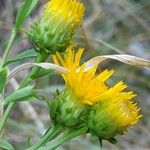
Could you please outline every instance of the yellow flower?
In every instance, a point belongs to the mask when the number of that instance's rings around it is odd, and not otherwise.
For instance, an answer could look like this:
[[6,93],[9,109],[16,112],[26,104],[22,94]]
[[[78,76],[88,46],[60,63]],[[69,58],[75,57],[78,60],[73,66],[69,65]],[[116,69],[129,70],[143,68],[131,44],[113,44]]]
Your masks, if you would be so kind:
[[75,54],[71,47],[67,49],[67,54],[66,54],[63,59],[59,53],[55,53],[57,54],[53,56],[53,59],[55,63],[61,65],[61,64],[66,68],[70,70],[71,71],[67,74],[62,74],[63,77],[66,83],[67,88],[77,97],[78,102],[79,102],[83,104],[87,104],[92,105],[96,103],[96,102],[100,100],[96,98],[108,90],[108,88],[105,84],[105,81],[113,74],[113,70],[110,71],[106,70],[97,76],[95,75],[97,67],[98,66],[94,67],[85,73],[84,68],[85,68],[84,64],[80,66],[80,59],[82,55],[83,51],[83,49],[79,49],[79,51]]
[[77,27],[81,24],[85,9],[82,3],[76,0],[52,0],[46,4],[45,7],[44,11],[42,15],[33,25],[30,32],[30,36],[35,45],[36,49],[39,51],[45,51],[49,53],[55,53],[56,51],[63,52],[70,44],[75,31]]
[[66,53],[63,58],[58,52],[53,57],[54,62],[59,65],[61,65],[71,71],[66,74],[62,74],[64,80],[66,84],[66,91],[69,91],[70,95],[70,100],[73,96],[72,100],[75,104],[83,106],[83,105],[91,107],[88,111],[87,123],[90,130],[103,139],[108,139],[118,134],[122,134],[127,128],[135,124],[141,116],[138,115],[139,111],[135,103],[134,105],[133,99],[136,95],[132,92],[124,92],[127,86],[121,81],[117,84],[110,88],[106,84],[106,80],[113,74],[113,70],[110,71],[106,70],[102,72],[98,75],[96,75],[97,66],[96,66],[89,70],[85,71],[85,64],[80,65],[80,61],[82,53],[83,53],[83,49],[79,49],[77,53],[74,52],[72,47],[69,47]]
[[50,0],[52,1],[48,2],[45,8],[44,16],[46,16],[50,18],[52,18],[58,22],[63,22],[63,23],[68,25],[68,27],[71,25],[70,29],[74,27],[79,25],[81,22],[84,12],[85,9],[82,3],[81,3],[77,0]]

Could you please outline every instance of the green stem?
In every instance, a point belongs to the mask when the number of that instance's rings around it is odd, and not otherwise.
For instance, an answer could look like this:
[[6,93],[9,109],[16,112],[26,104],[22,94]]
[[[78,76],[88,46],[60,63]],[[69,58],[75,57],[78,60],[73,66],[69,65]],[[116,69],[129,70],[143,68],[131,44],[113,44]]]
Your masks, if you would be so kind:
[[[13,43],[14,39],[16,35],[16,30],[13,28],[11,32],[11,34],[7,45],[4,51],[3,57],[0,63],[0,68],[2,68],[5,63],[6,60],[9,53],[11,47]],[[1,134],[3,130],[5,124],[7,120],[10,113],[10,111],[13,107],[14,105],[11,103],[5,112],[3,117],[1,117],[0,122],[0,137],[1,135]]]
[[60,133],[60,132],[62,128],[61,127],[57,127],[53,125],[52,126],[41,139],[42,140],[38,141],[40,142],[35,145],[25,150],[36,150],[46,143],[48,143],[46,142],[52,139],[59,133]]
[[14,106],[14,102],[12,103],[10,103],[10,104],[7,108],[3,116],[0,120],[0,133],[2,133],[2,132],[7,120],[10,113],[10,112]]
[[[1,134],[5,125],[9,115],[13,108],[16,103],[17,102],[11,102],[6,109],[6,112],[5,110],[4,114],[0,119],[0,134]],[[20,89],[27,86],[31,81],[32,80],[31,77],[32,75],[37,73],[39,71],[39,67],[37,68],[38,67],[34,67],[31,71],[29,75],[24,79],[19,88]],[[46,58],[44,54],[44,56],[41,56],[39,53],[39,56],[37,58],[36,63],[38,63],[46,60],[48,56]]]
[[67,141],[75,137],[83,134],[87,132],[87,127],[86,126],[84,127],[79,129],[73,130],[69,130],[69,129],[59,135],[53,140],[48,143],[44,148],[46,150],[52,150],[58,147]]
[[1,67],[3,67],[3,65],[4,65],[8,55],[13,42],[16,35],[16,30],[13,28],[11,32],[11,34],[7,45],[4,51],[3,57],[2,60],[2,66]]
[[[62,127],[56,127],[56,130],[50,135],[52,136],[50,136],[46,139],[44,140],[46,141],[43,141],[42,145],[45,145],[51,140],[57,136],[62,132]],[[46,134],[43,136],[46,136],[47,132]]]

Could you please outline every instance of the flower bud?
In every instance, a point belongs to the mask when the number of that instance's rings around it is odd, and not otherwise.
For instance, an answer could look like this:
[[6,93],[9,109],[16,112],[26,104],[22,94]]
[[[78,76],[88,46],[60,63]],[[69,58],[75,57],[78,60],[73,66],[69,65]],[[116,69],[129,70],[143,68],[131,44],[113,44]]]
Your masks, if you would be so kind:
[[30,32],[30,36],[38,52],[39,51],[45,51],[49,53],[54,53],[57,51],[61,52],[65,51],[68,46],[70,45],[72,37],[74,34],[75,29],[80,25],[83,17],[84,11],[84,7],[82,3],[77,1],[78,0],[52,0],[46,4],[45,9],[41,17],[37,19],[37,20],[32,26]]
[[85,123],[85,121],[87,117],[87,111],[86,107],[81,105],[77,103],[76,97],[70,92],[72,91],[66,90],[56,96],[54,101],[52,101],[50,108],[50,114],[53,121],[54,122],[62,126],[67,127],[76,127],[74,128],[82,127]]

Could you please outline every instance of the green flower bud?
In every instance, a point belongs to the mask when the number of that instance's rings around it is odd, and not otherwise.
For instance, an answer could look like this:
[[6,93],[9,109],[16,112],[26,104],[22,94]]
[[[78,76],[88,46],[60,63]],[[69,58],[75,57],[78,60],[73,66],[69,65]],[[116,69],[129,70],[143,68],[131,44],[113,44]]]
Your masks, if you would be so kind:
[[41,17],[37,19],[37,20],[32,26],[30,32],[30,36],[35,46],[37,51],[45,51],[53,54],[57,51],[61,52],[65,51],[67,47],[71,44],[71,40],[75,30],[79,25],[81,23],[84,12],[84,8],[83,4],[77,1],[71,0],[50,0],[52,1],[48,2],[43,13]]
[[61,125],[65,127],[73,127],[77,128],[83,126],[85,123],[87,116],[87,111],[86,107],[81,105],[77,103],[76,96],[75,98],[69,90],[66,90],[56,96],[54,102],[53,100],[50,106],[50,114],[53,121],[53,122]]

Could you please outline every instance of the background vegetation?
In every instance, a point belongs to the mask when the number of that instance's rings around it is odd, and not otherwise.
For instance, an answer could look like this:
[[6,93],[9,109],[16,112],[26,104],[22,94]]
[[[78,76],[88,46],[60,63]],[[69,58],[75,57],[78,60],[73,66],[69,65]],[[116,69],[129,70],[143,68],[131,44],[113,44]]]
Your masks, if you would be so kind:
[[[84,0],[86,7],[86,13],[83,24],[74,38],[75,40],[79,42],[81,46],[85,48],[83,62],[97,55],[122,53],[129,54],[141,57],[141,58],[150,59],[150,1],[148,0]],[[107,142],[104,142],[104,150],[148,150],[150,147],[150,121],[149,117],[150,113],[149,109],[150,105],[150,70],[146,69],[133,67],[112,60],[106,62],[99,66],[99,71],[103,70],[106,68],[115,69],[114,77],[109,80],[109,84],[114,85],[117,81],[122,80],[128,84],[130,89],[134,90],[138,95],[136,100],[141,108],[142,118],[136,126],[130,130],[129,130],[127,134],[119,137],[117,145],[112,145]],[[37,141],[50,122],[48,111],[43,101],[34,101],[28,106],[22,105],[22,103],[18,104],[14,109],[8,122],[4,135],[7,140],[11,142],[14,147],[19,150],[23,149],[28,143],[35,142]],[[0,0],[0,56],[2,56],[3,50],[7,42],[11,30],[15,20],[17,10],[20,6],[22,2],[21,0]],[[98,142],[93,138],[86,134],[84,137],[78,137],[62,146],[63,147],[58,149],[71,150],[98,150],[99,148]],[[50,74],[45,77],[39,79],[36,84],[37,88],[42,87],[44,92],[52,99],[53,98],[53,94],[57,88],[62,89],[64,84],[57,74]],[[9,56],[11,58],[27,49],[34,48],[24,32],[19,32]],[[24,28],[27,30],[35,18],[39,15],[43,8],[43,5],[48,1],[44,0],[39,0],[38,5],[24,24]],[[17,86],[15,81],[7,85],[7,93],[9,94]],[[29,70],[24,70],[17,78],[18,83],[22,80]],[[12,69],[19,64],[14,64],[9,66]],[[28,62],[34,62],[31,58],[30,60],[25,60]]]

